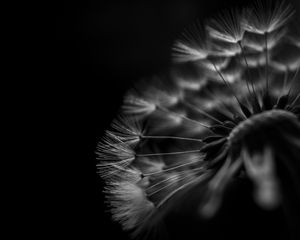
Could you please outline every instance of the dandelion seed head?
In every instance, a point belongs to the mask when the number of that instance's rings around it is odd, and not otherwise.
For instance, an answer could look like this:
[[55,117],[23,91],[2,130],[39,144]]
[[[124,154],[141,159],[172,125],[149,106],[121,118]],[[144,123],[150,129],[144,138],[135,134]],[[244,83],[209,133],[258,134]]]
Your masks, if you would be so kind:
[[[226,191],[232,182],[249,180],[253,185],[252,195],[255,204],[263,210],[273,210],[285,204],[290,192],[286,190],[288,182],[293,186],[298,186],[297,172],[299,168],[298,160],[300,153],[300,86],[299,77],[300,55],[299,36],[288,31],[288,24],[292,17],[293,11],[290,5],[280,2],[257,1],[251,9],[226,11],[207,21],[205,26],[197,23],[186,29],[173,46],[173,62],[168,73],[143,80],[125,97],[120,116],[114,121],[98,146],[99,173],[106,183],[107,202],[111,209],[113,219],[121,223],[125,231],[134,231],[134,237],[145,231],[153,230],[175,209],[188,198],[190,192],[198,195],[195,214],[206,220],[214,218],[223,206]],[[300,201],[300,193],[292,187],[295,199]]]

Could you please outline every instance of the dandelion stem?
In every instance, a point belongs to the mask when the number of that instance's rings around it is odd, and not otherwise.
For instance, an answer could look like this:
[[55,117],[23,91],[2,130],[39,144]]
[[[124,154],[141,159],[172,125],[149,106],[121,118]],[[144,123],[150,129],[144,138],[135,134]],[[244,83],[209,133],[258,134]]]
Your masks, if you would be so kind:
[[214,67],[215,70],[218,74],[225,84],[229,89],[232,93],[235,98],[239,104],[241,104],[239,100],[235,94],[234,91],[230,86],[230,85],[225,79],[221,72],[217,69],[216,65],[212,62],[211,62]]
[[[146,191],[148,191],[153,188],[161,184],[170,180],[175,179],[179,176],[178,175],[174,175],[174,176],[169,177],[163,180],[159,181],[156,183],[147,188]],[[151,194],[153,194],[152,192]]]
[[179,191],[192,184],[200,182],[204,180],[210,176],[212,174],[209,172],[207,173],[205,173],[198,177],[196,177],[196,178],[189,181],[176,189],[170,193],[163,199],[162,199],[156,207],[158,208],[162,206],[167,200]]
[[252,82],[251,83],[251,85],[254,96],[256,95],[255,90],[253,83],[253,81],[251,79],[250,75],[248,62],[245,54],[244,48],[240,40],[238,43],[238,44],[241,50],[242,55],[245,63],[246,65],[246,75],[247,75],[246,79],[246,83],[249,93],[251,93],[249,87],[248,81]]
[[268,92],[269,84],[269,73],[268,68],[269,62],[268,64],[269,60],[268,44],[268,32],[265,32],[264,37],[265,35],[265,42],[266,62],[265,70],[266,84],[266,92]]
[[284,93],[284,91],[286,87],[289,74],[289,72],[288,67],[285,72],[284,80],[283,83],[282,90]]
[[141,154],[136,154],[136,157],[147,157],[158,156],[173,155],[186,154],[200,152],[199,148],[198,150],[181,151],[177,152],[173,152],[157,153]]
[[102,167],[104,166],[98,165],[97,166],[99,169],[101,166],[101,170],[102,170],[104,171],[99,171],[99,173],[102,177],[107,178],[114,175],[114,174],[122,172],[126,172],[130,173],[130,170],[129,170],[124,167],[119,166],[118,164],[114,164],[114,165],[107,167],[109,166]]
[[[285,73],[284,74],[284,78],[282,86],[282,92],[285,93],[285,89],[286,87],[289,74],[289,71],[287,66]],[[280,94],[279,94],[277,99],[277,103],[279,100],[282,95]]]
[[300,97],[300,93],[299,92],[291,104],[292,107],[296,102],[297,102]]
[[204,142],[200,139],[190,138],[181,137],[173,136],[160,136],[148,135],[145,135],[141,136],[141,138],[146,139],[173,139],[180,140],[191,141]]
[[224,101],[220,99],[220,97],[213,93],[211,90],[207,89],[206,91],[212,99],[214,99],[219,104],[223,106],[223,108],[219,107],[218,110],[221,113],[225,116],[229,117],[229,118],[231,117],[230,113],[231,111],[228,107],[224,102]]
[[[157,193],[161,191],[166,188],[170,187],[172,185],[177,183],[185,178],[187,178],[187,176],[180,176],[180,178],[178,178],[179,176],[177,175],[176,177],[176,175],[171,177],[167,180],[174,180],[172,179],[176,180],[177,178],[177,181],[173,181],[152,192],[146,195],[149,197],[152,196]],[[182,173],[181,175],[183,175]]]
[[[169,187],[174,184],[179,183],[179,181],[181,181],[191,176],[185,172],[182,172],[177,175],[169,177],[169,178],[162,181],[158,184],[156,185],[158,185],[164,182],[169,180],[173,180],[173,179],[175,180],[171,182],[152,192],[146,195],[148,196],[148,197],[153,195],[163,190],[164,189]],[[192,169],[192,171],[196,171],[204,169],[202,168],[194,168],[196,169]],[[146,190],[148,190],[152,187],[148,187],[150,188]],[[182,186],[186,186],[185,184]],[[192,181],[187,182],[189,183]]]
[[113,166],[114,167],[119,166],[123,166],[125,167],[130,164],[130,162],[134,160],[134,157],[126,159],[120,161],[116,161],[107,163],[102,163],[97,165],[98,167],[105,168],[109,168]]
[[174,166],[175,167],[170,167],[170,168],[159,171],[149,173],[145,174],[142,175],[146,176],[149,176],[157,174],[164,172],[167,172],[181,167],[189,165],[195,164],[195,162],[189,162],[187,163],[186,163]]
[[[174,175],[160,181],[159,181],[152,185],[147,188],[146,191],[148,191],[153,188],[165,182],[169,181],[173,179],[176,179],[181,180],[177,178],[180,178],[178,177],[182,177],[181,176],[186,174],[186,170],[182,170],[184,171],[179,171],[175,173],[178,175]],[[192,169],[192,171],[197,171],[201,169],[203,169],[203,167],[200,167]],[[151,194],[153,194],[152,192]]]
[[206,112],[200,109],[194,105],[186,101],[184,101],[184,104],[188,106],[188,107],[201,114],[211,119],[212,120],[217,122],[218,123],[222,124],[222,122]]
[[291,81],[289,91],[288,90],[288,95],[290,95],[292,88],[293,85],[295,81],[297,75],[299,71],[299,67],[298,67],[295,74],[294,75],[293,79]]

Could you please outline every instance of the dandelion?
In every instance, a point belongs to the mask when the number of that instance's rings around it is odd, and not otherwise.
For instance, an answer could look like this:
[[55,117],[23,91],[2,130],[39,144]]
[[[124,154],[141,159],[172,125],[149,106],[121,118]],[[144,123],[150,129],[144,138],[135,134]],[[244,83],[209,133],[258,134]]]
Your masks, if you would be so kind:
[[247,18],[243,22],[243,26],[245,30],[256,33],[261,34],[269,33],[277,30],[285,25],[290,19],[294,13],[293,9],[291,5],[285,3],[285,1],[272,1],[267,0],[263,1],[256,1],[254,7],[248,9],[246,14],[248,14]]
[[227,192],[233,181],[248,181],[252,183],[252,200],[261,210],[266,212],[283,207],[290,232],[298,233],[300,194],[299,188],[300,176],[300,89],[299,78],[300,52],[298,36],[289,36],[287,28],[293,12],[290,6],[283,3],[256,2],[252,10],[235,10],[224,12],[213,19],[209,20],[203,28],[198,23],[189,28],[174,45],[173,50],[174,65],[166,75],[153,77],[136,85],[134,91],[129,91],[121,110],[121,116],[117,117],[98,146],[98,172],[106,183],[105,193],[114,220],[118,221],[133,238],[143,238],[153,239],[153,233],[162,234],[163,224],[174,211],[184,205],[186,201],[196,202],[191,215],[207,221],[215,218],[224,206]]
[[125,114],[132,114],[143,117],[148,115],[157,109],[155,103],[151,102],[148,101],[132,94],[130,94],[125,98],[124,103],[123,110]]
[[209,22],[207,26],[207,30],[210,36],[214,39],[231,43],[236,43],[240,42],[243,38],[244,32],[246,31],[242,27],[240,23],[242,19],[239,15],[239,14],[238,10],[231,10],[233,11],[224,12],[220,15],[214,19],[213,19]]
[[250,20],[248,20],[243,22],[243,28],[249,32],[255,33],[259,34],[264,35],[265,40],[266,58],[266,66],[265,70],[266,80],[266,90],[268,87],[269,80],[268,75],[268,63],[269,55],[268,48],[269,50],[268,41],[268,35],[273,32],[278,30],[287,23],[292,16],[293,12],[291,5],[287,5],[284,1],[276,1],[273,3],[267,0],[262,2],[256,1],[253,9],[248,9],[248,15],[250,15],[246,18]]
[[112,135],[113,135],[117,136],[120,140],[128,145],[134,145],[138,144],[141,139],[143,135],[143,128],[139,122],[135,121],[133,121],[133,119],[125,117],[126,116],[120,116],[119,118],[113,121],[112,125],[113,131],[107,131]]
[[202,28],[199,22],[197,22],[186,30],[182,35],[181,39],[177,41],[174,45],[173,50],[173,57],[175,61],[180,62],[194,61],[206,59],[209,54],[210,48],[209,42],[205,42],[205,37],[203,34]]

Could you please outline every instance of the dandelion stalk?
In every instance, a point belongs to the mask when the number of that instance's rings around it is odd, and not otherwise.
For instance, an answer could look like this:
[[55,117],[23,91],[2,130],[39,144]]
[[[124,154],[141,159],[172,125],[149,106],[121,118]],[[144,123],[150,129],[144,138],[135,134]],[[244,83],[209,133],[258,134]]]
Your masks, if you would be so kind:
[[[189,203],[189,196],[197,196],[196,213],[203,219],[218,217],[217,213],[222,203],[226,205],[228,201],[223,201],[224,194],[231,182],[248,180],[253,183],[252,199],[254,203],[264,211],[276,209],[279,205],[291,209],[287,202],[291,202],[298,207],[300,201],[299,182],[300,128],[299,83],[299,42],[283,40],[289,33],[286,28],[293,14],[292,7],[282,2],[256,1],[252,7],[241,10],[236,9],[222,12],[214,18],[206,21],[203,28],[196,24],[186,30],[173,45],[173,60],[170,72],[143,79],[125,96],[120,115],[114,120],[97,147],[97,171],[106,183],[105,194],[113,219],[121,224],[124,230],[133,232],[133,237],[145,235],[158,228],[175,206],[179,206],[182,197]],[[293,224],[291,217],[287,214],[287,219]]]

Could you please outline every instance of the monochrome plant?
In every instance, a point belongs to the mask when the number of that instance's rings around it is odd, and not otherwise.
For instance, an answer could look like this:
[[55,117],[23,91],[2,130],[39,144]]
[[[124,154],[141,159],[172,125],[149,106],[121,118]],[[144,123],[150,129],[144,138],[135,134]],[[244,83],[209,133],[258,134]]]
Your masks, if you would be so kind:
[[233,179],[249,179],[253,184],[253,199],[260,208],[268,210],[283,204],[288,212],[295,215],[300,206],[300,81],[299,77],[300,55],[300,39],[295,28],[292,24],[294,12],[292,6],[282,1],[256,1],[252,7],[224,11],[202,24],[198,22],[187,29],[173,45],[173,65],[166,74],[143,80],[135,86],[124,98],[124,104],[112,125],[98,145],[98,172],[106,184],[104,192],[114,220],[121,223],[125,231],[130,231],[132,237],[147,237],[149,233],[159,227],[161,221],[189,192],[198,189],[199,200],[197,214],[205,219],[213,218],[222,205],[223,193]]

